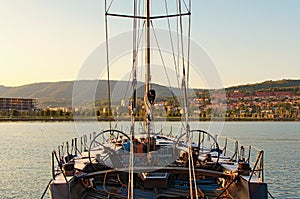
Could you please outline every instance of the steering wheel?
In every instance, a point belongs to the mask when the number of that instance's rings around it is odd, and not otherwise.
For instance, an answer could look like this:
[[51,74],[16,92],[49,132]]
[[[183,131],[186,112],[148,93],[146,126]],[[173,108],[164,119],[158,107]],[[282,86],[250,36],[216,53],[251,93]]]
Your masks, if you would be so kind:
[[[108,151],[105,156],[103,156],[97,157],[101,159],[97,159],[100,163],[104,164],[104,159],[108,156],[114,156],[115,158],[119,158],[118,155],[115,150],[115,146],[114,148],[106,146],[105,145],[105,144],[110,143],[115,145],[116,146],[117,139],[120,137],[120,134],[124,136],[129,140],[131,140],[129,136],[123,132],[115,129],[112,130],[108,129],[110,130],[105,130],[97,134],[93,139],[90,144],[88,152],[88,156],[90,164],[94,170],[97,170],[93,163],[92,162],[91,153],[92,151],[101,149],[106,150]],[[108,133],[110,138],[105,138],[105,134]],[[98,141],[99,139],[101,140],[101,136],[103,144],[101,141]],[[112,141],[115,140],[115,142]]]
[[[195,148],[199,150],[199,152],[198,156],[201,155],[209,154],[212,152],[217,152],[217,159],[214,166],[214,168],[217,164],[218,163],[221,152],[217,141],[214,136],[213,136],[209,133],[203,130],[197,130],[199,129],[195,130],[190,130],[189,132],[190,142],[192,142],[193,149],[194,148]],[[188,136],[186,132],[181,135],[178,138],[175,145],[177,149],[180,145],[187,147],[189,147],[187,145],[183,145],[182,143],[184,136]],[[198,137],[197,135],[198,133]]]

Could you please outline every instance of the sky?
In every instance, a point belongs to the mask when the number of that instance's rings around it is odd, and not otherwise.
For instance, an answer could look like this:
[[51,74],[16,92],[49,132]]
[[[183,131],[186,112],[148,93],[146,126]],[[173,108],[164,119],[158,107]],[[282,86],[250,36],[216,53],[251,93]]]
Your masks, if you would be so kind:
[[[204,49],[214,64],[222,80],[225,87],[236,85],[260,82],[267,80],[294,79],[300,79],[300,0],[253,0],[249,1],[241,0],[193,0],[192,5],[192,29],[191,38]],[[98,46],[102,44],[105,38],[103,9],[104,11],[104,0],[91,0],[87,1],[79,0],[0,0],[0,85],[9,86],[18,86],[31,83],[75,80],[83,64],[87,58]],[[115,28],[123,32],[122,25],[116,25]],[[123,3],[123,7],[129,6]],[[159,10],[154,6],[153,10]]]

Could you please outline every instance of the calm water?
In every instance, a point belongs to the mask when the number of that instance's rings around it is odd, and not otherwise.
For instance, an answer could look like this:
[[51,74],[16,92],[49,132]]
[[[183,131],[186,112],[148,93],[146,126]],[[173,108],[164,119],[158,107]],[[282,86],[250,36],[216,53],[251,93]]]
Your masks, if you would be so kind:
[[[78,136],[77,129],[85,129],[89,134],[95,126],[88,123],[83,123],[76,128],[74,123],[0,123],[0,168],[1,172],[0,191],[0,198],[40,198],[47,184],[51,177],[51,151],[57,148],[57,145],[69,140],[74,137]],[[265,152],[265,179],[269,186],[269,190],[275,198],[300,198],[300,174],[299,170],[300,162],[300,122],[241,122],[237,123],[231,122],[227,122],[223,128],[222,134],[241,141],[243,143],[250,143],[264,150]],[[209,127],[209,123],[200,123],[201,127],[206,130]],[[102,123],[96,127],[99,128],[105,128],[106,124]],[[158,129],[163,124],[158,124]],[[194,122],[191,126],[197,126]]]

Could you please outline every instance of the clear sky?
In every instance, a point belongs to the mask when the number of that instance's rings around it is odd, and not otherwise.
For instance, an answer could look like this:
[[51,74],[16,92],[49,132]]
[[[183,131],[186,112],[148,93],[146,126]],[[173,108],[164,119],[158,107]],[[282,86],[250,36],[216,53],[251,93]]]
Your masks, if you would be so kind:
[[[193,0],[192,5],[192,39],[205,48],[220,74],[225,86],[259,82],[267,80],[290,79],[300,79],[300,0],[294,0]],[[80,67],[90,53],[100,44],[104,41],[103,0],[0,0],[0,85],[15,86],[38,82],[72,80],[76,79]]]

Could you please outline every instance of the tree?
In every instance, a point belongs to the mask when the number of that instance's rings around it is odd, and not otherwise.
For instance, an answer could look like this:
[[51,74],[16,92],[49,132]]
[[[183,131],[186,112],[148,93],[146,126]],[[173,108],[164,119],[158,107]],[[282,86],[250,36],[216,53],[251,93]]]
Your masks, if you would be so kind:
[[10,112],[10,116],[11,116],[15,117],[20,116],[20,111],[16,110],[17,109],[12,109]]

